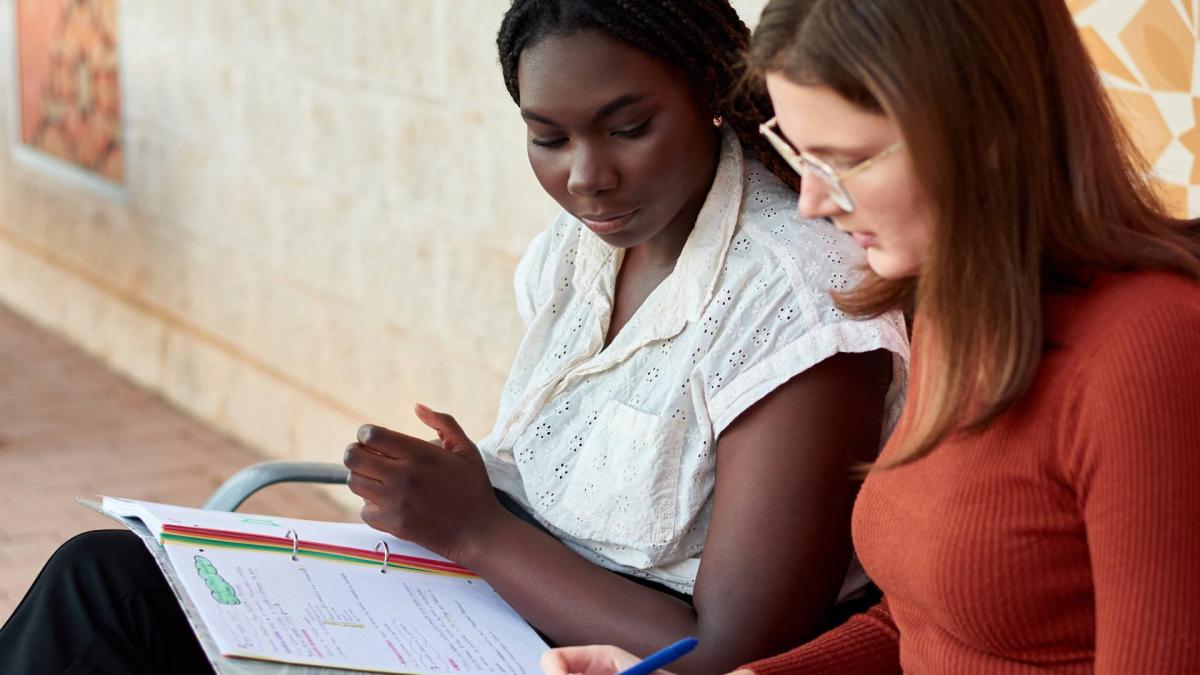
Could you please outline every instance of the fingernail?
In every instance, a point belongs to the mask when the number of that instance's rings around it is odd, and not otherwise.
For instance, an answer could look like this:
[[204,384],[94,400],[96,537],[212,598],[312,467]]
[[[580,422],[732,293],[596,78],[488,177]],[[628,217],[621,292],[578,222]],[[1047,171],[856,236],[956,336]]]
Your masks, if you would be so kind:
[[366,443],[370,435],[374,425],[364,424],[359,427],[356,437],[360,443]]

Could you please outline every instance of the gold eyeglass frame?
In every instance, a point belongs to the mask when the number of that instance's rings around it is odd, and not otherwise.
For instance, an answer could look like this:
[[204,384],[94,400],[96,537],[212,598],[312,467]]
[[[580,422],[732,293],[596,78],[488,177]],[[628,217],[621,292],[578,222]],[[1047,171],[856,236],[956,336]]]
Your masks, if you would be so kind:
[[903,141],[898,141],[840,174],[835,171],[830,165],[814,155],[803,151],[798,151],[776,131],[779,123],[776,116],[759,125],[760,132],[795,172],[802,177],[813,172],[829,189],[830,196],[838,207],[850,214],[855,210],[854,200],[843,183],[865,171],[895,153],[904,145]]

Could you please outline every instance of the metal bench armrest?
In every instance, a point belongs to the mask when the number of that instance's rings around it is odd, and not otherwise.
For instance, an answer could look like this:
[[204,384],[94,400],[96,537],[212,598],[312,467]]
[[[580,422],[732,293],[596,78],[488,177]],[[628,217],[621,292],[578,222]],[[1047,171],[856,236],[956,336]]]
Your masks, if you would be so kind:
[[217,488],[204,505],[205,509],[228,511],[234,511],[249,497],[257,491],[274,484],[282,482],[305,482],[312,483],[345,484],[349,471],[340,464],[320,462],[269,461],[252,465],[239,471],[225,481]]

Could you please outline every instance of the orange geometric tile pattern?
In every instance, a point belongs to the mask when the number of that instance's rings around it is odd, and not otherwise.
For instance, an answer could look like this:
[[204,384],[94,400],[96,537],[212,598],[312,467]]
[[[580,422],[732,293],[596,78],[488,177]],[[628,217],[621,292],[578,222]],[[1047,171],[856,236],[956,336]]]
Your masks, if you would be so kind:
[[16,0],[20,98],[21,142],[118,183],[124,179],[116,30],[116,0]]
[[1200,216],[1200,76],[1195,67],[1200,46],[1200,0],[1067,0],[1083,38],[1112,95],[1116,107],[1145,157],[1154,169],[1163,199],[1177,215]]

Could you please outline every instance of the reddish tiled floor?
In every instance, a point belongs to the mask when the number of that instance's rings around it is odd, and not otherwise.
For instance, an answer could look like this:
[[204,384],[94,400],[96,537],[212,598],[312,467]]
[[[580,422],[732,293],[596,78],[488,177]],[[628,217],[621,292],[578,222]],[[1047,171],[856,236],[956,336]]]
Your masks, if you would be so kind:
[[[0,623],[5,621],[56,546],[74,534],[89,529],[115,527],[115,523],[75,503],[74,497],[104,494],[196,506],[202,502],[222,480],[240,468],[265,458],[175,409],[157,397],[126,382],[66,342],[0,307],[0,567]],[[313,486],[279,485],[262,491],[243,506],[242,511],[330,520],[352,520],[355,516]]]

